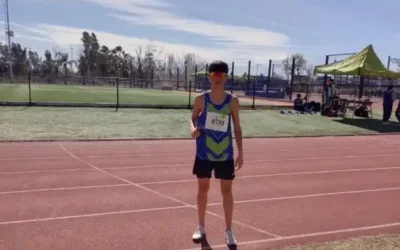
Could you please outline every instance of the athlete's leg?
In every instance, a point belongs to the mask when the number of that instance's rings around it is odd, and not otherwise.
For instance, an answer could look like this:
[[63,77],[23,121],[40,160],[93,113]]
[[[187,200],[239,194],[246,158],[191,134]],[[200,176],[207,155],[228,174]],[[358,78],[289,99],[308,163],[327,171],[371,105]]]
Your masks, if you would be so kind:
[[197,199],[198,213],[198,217],[199,225],[204,227],[205,225],[205,218],[207,203],[207,198],[210,185],[210,179],[208,178],[200,178],[202,179],[198,179],[198,188]]
[[226,227],[227,230],[231,230],[232,224],[233,212],[234,204],[232,190],[232,185],[233,181],[231,180],[227,180],[221,179],[220,186],[221,184],[221,192],[223,199],[223,205],[225,217]]
[[197,159],[196,158],[193,170],[193,174],[197,176],[198,181],[197,202],[198,210],[197,208],[198,216],[198,220],[199,224],[193,236],[193,240],[198,241],[202,239],[205,234],[205,218],[207,203],[208,190],[209,190],[211,174],[212,172],[212,165],[207,162]]
[[232,187],[233,181],[235,177],[234,162],[232,161],[225,162],[221,162],[217,168],[216,166],[214,170],[215,172],[215,177],[220,180],[220,184],[221,192],[223,199],[223,205],[225,217],[226,227],[225,238],[227,245],[236,245],[236,240],[232,232],[232,227],[233,213],[234,203],[232,191]]

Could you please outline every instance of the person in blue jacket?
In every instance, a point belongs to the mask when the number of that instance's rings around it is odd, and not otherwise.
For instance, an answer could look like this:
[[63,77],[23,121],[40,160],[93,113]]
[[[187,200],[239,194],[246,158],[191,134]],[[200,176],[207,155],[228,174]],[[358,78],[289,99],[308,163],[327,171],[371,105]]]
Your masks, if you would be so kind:
[[394,87],[392,83],[383,94],[383,124],[386,125],[390,124],[389,120],[391,116],[393,108],[393,104],[396,98],[396,95],[393,88]]

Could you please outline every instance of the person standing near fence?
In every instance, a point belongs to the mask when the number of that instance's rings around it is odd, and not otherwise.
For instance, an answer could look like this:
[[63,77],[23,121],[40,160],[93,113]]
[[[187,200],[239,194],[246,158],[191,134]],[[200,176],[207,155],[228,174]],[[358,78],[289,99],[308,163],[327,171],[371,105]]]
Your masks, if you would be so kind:
[[[397,123],[397,126],[400,126],[400,99],[398,102],[398,105],[395,111],[395,115],[399,123]],[[398,98],[398,93],[397,96]]]
[[332,101],[332,99],[335,95],[336,97],[336,90],[334,84],[334,82],[332,78],[329,78],[327,82],[327,84],[324,93],[324,106],[327,107],[331,107]]
[[394,88],[393,84],[391,84],[384,93],[383,96],[383,125],[387,125],[390,124],[389,120],[391,116],[393,107],[394,100],[396,99],[396,94],[394,91],[393,86]]
[[[233,201],[232,188],[232,184],[235,177],[235,171],[241,168],[243,164],[242,133],[239,116],[239,102],[238,98],[223,90],[227,80],[228,66],[225,62],[217,61],[210,64],[209,71],[209,79],[211,83],[211,90],[197,96],[195,100],[191,118],[189,121],[191,136],[196,139],[196,151],[195,160],[193,168],[193,174],[197,176],[198,184],[197,200],[198,214],[198,226],[192,238],[196,242],[202,240],[205,235],[205,218],[208,192],[210,184],[210,179],[214,170],[215,179],[220,179],[221,192],[223,197],[223,205],[226,225],[225,238],[227,245],[236,246],[236,240],[232,232]],[[234,162],[234,155],[231,122],[231,117],[234,125],[234,131],[238,152],[236,160]]]

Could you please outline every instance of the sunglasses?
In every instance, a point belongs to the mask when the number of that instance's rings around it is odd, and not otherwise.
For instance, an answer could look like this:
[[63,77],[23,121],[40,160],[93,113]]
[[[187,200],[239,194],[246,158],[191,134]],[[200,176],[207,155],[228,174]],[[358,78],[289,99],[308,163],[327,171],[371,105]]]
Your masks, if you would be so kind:
[[223,78],[227,76],[227,74],[223,72],[211,72],[209,75],[213,77]]

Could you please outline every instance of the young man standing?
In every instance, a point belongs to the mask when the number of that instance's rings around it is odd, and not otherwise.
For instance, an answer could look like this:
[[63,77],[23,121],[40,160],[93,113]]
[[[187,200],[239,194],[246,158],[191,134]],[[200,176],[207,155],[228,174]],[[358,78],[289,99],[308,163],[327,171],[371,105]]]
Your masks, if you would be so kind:
[[384,91],[383,98],[383,125],[388,125],[390,124],[390,120],[389,122],[392,113],[393,105],[394,102],[396,98],[396,94],[394,91],[393,86],[394,88],[393,84],[390,84],[385,92]]
[[[235,176],[235,170],[239,170],[243,164],[242,133],[239,116],[239,102],[238,98],[224,91],[229,69],[225,62],[215,61],[209,65],[209,80],[211,84],[211,90],[197,96],[195,100],[190,123],[191,137],[196,139],[196,155],[193,170],[193,174],[197,176],[198,182],[198,191],[197,198],[199,226],[193,235],[193,241],[200,241],[205,235],[205,218],[207,202],[207,196],[210,184],[210,179],[213,171],[216,179],[220,179],[220,186],[223,199],[223,205],[226,225],[225,240],[228,245],[236,245],[236,240],[232,232],[233,201],[232,188],[232,183]],[[231,121],[232,117],[234,131],[238,152],[237,158],[235,162],[232,138]]]

